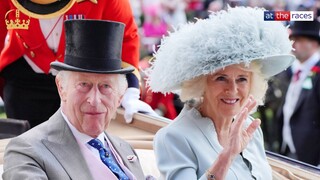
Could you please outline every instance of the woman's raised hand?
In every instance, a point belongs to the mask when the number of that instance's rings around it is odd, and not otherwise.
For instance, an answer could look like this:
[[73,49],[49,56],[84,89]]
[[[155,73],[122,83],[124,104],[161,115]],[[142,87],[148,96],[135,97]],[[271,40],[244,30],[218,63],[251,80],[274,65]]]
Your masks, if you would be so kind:
[[229,143],[225,150],[233,157],[242,152],[244,148],[245,149],[249,142],[252,138],[255,131],[260,125],[261,122],[260,119],[255,119],[247,128],[243,128],[244,123],[248,116],[248,112],[249,112],[256,106],[256,102],[252,96],[250,94],[250,96],[247,102],[240,112],[236,117],[233,123],[232,123],[229,135]]

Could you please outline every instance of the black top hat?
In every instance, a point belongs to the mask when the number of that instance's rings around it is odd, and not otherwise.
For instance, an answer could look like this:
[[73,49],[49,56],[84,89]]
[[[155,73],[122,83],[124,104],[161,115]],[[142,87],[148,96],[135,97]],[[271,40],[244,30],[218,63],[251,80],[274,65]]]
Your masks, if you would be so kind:
[[124,30],[124,24],[117,22],[98,20],[65,20],[66,42],[66,46],[64,63],[56,61],[50,64],[53,69],[58,70],[62,70],[108,74],[126,74],[131,72],[135,69],[132,66],[124,69],[121,68],[121,59],[122,45]]
[[291,28],[292,32],[291,31],[290,37],[299,36],[303,36],[311,38],[317,40],[320,44],[320,25],[319,21],[315,20],[313,21],[298,21],[294,22],[294,23]]
[[11,0],[12,2],[16,7],[18,9],[25,14],[31,17],[36,18],[51,18],[57,16],[59,16],[63,14],[72,7],[76,0]]

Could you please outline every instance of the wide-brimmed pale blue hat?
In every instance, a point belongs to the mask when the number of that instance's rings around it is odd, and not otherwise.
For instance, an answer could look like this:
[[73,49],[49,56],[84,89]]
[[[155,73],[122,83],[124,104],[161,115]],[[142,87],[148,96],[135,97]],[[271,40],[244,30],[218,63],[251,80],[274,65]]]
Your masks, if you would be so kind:
[[251,61],[255,61],[261,65],[261,72],[267,78],[272,76],[284,70],[291,65],[295,58],[291,53],[292,47],[292,43],[289,39],[288,29],[280,22],[272,21],[264,21],[264,9],[259,8],[243,7],[230,8],[226,11],[221,11],[212,15],[207,19],[198,20],[194,23],[189,23],[180,27],[162,39],[161,44],[158,50],[154,55],[154,60],[148,72],[149,77],[147,82],[152,91],[166,93],[175,91],[180,89],[184,81],[192,79],[199,76],[209,74],[229,65],[242,63],[249,65]]

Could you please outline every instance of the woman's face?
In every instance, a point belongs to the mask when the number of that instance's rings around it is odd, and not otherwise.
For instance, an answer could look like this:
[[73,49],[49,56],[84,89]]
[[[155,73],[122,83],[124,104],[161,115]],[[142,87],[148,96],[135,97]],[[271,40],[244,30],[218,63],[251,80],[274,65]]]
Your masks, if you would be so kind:
[[208,111],[209,109],[209,113],[213,113],[214,117],[228,118],[232,118],[240,112],[241,108],[244,104],[249,96],[251,84],[251,80],[252,72],[246,70],[246,68],[242,65],[230,65],[225,68],[220,70],[215,73],[208,75],[205,89],[204,94],[204,99],[203,104]]

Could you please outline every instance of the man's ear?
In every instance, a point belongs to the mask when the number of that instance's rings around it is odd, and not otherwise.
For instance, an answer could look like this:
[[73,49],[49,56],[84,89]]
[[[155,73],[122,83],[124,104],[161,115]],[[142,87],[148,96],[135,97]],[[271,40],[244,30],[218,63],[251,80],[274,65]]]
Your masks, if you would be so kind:
[[[120,95],[119,94],[118,105],[117,107],[120,107],[124,96],[124,94]],[[126,89],[124,92],[126,92],[127,88]]]
[[66,101],[66,92],[65,88],[67,88],[63,86],[64,82],[63,84],[62,81],[60,77],[56,77],[55,80],[57,88],[61,101]]
[[119,98],[117,107],[120,107],[121,105],[121,101],[122,103],[123,97],[125,95],[121,95]]

